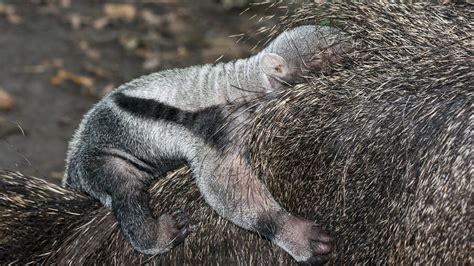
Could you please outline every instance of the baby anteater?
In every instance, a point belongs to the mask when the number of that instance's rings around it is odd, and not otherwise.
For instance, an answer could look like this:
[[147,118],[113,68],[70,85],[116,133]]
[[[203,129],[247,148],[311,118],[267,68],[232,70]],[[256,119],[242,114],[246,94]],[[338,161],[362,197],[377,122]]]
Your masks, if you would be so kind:
[[244,104],[250,100],[304,81],[308,74],[329,70],[331,65],[342,64],[351,45],[343,33],[332,27],[306,25],[297,27],[282,33],[261,52],[249,58],[215,65],[206,65],[165,71],[144,76],[123,85],[101,100],[84,118],[70,143],[64,185],[76,191],[85,192],[112,209],[125,235],[136,250],[146,254],[156,254],[166,252],[186,238],[190,232],[187,215],[180,209],[154,217],[150,209],[147,189],[152,182],[169,171],[185,164],[189,164],[193,176],[205,200],[218,214],[239,226],[263,236],[282,248],[299,262],[321,261],[332,249],[331,238],[322,228],[311,220],[294,216],[276,202],[257,174],[250,168],[248,149],[235,130],[242,122],[251,118],[249,108],[233,108],[229,104]]

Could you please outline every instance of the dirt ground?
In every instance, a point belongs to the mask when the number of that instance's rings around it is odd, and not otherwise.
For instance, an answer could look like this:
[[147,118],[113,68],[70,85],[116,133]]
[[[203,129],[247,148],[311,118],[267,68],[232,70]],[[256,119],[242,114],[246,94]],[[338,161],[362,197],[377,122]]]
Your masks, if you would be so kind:
[[0,168],[14,170],[44,178],[58,184],[62,176],[68,141],[84,114],[101,96],[122,83],[144,74],[174,67],[183,67],[195,64],[211,63],[224,54],[223,60],[248,56],[254,43],[252,39],[236,44],[236,39],[228,36],[248,31],[257,25],[255,19],[251,19],[254,11],[239,15],[242,10],[226,10],[214,0],[187,1],[183,0],[113,1],[85,0],[19,0],[0,1]]

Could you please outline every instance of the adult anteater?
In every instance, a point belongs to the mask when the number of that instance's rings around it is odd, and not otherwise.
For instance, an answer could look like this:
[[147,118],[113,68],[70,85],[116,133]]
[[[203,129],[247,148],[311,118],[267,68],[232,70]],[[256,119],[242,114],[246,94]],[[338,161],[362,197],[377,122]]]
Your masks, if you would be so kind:
[[[307,4],[282,20],[279,28],[270,30],[273,34],[298,24],[332,24],[350,34],[357,43],[350,68],[336,70],[330,75],[314,77],[308,83],[271,98],[259,99],[255,119],[240,129],[254,148],[252,158],[256,168],[273,175],[266,181],[276,198],[290,211],[309,217],[314,217],[332,231],[336,241],[333,263],[362,262],[401,264],[422,263],[471,263],[471,227],[473,110],[472,39],[472,5],[457,6],[350,4],[325,5]],[[156,183],[152,189],[154,211],[160,213],[182,206],[194,211],[191,215],[196,224],[195,231],[188,241],[162,256],[148,257],[135,252],[122,235],[111,213],[90,199],[36,179],[5,171],[1,173],[0,184],[0,258],[1,262],[114,263],[194,264],[198,263],[289,264],[294,262],[285,252],[221,219],[208,208],[183,167]]]

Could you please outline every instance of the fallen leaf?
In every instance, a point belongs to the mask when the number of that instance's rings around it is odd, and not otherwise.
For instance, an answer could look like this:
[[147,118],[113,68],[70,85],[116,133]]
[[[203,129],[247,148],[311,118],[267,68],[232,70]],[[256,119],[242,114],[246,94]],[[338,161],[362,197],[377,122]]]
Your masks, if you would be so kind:
[[113,76],[111,72],[103,68],[90,64],[86,64],[85,67],[86,70],[91,73],[95,74],[96,76],[110,80],[114,79],[113,78]]
[[50,81],[53,86],[58,86],[62,84],[66,81],[70,81],[86,89],[87,95],[92,95],[90,96],[96,95],[95,86],[94,88],[95,80],[92,78],[75,74],[70,72],[63,69],[60,69],[54,77]]
[[76,13],[74,13],[69,16],[69,21],[73,29],[75,30],[79,29],[82,23],[82,19],[80,15]]
[[145,70],[152,70],[156,69],[160,66],[161,62],[160,58],[157,56],[148,58],[143,62],[142,67]]
[[130,21],[134,19],[137,13],[136,9],[133,5],[129,4],[128,4],[107,3],[109,4],[104,4],[103,9],[105,15],[110,18],[115,19],[124,19],[128,21]]
[[168,14],[166,18],[169,31],[177,35],[182,34],[190,29],[189,24],[186,23],[186,16],[184,16],[180,14],[179,14],[172,13]]
[[152,26],[160,26],[164,24],[165,20],[165,18],[161,16],[155,14],[152,10],[146,9],[141,12],[141,17],[142,19],[147,25]]
[[16,104],[16,102],[14,98],[2,88],[0,86],[0,110],[3,111],[8,111],[14,108]]
[[22,67],[20,71],[26,73],[36,74],[43,73],[51,69],[52,68],[51,64],[43,63],[38,65],[34,65],[26,66]]
[[109,23],[109,18],[105,17],[101,17],[103,18],[96,19],[93,23],[93,27],[98,30],[105,28]]
[[16,12],[16,8],[15,10],[14,6],[1,3],[0,4],[0,15],[4,15],[9,23],[14,24],[19,24],[23,22],[23,20]]
[[189,53],[188,49],[184,46],[180,45],[177,49],[177,53],[178,57],[182,58],[183,59],[189,57]]
[[23,21],[22,17],[18,16],[20,15],[14,14],[12,14],[7,16],[7,20],[12,24],[21,24]]
[[138,38],[133,36],[131,36],[121,35],[119,38],[119,42],[125,50],[130,51],[134,50],[138,47],[140,42]]
[[72,0],[61,0],[60,2],[62,7],[65,8],[69,8],[71,6]]
[[108,84],[101,90],[100,95],[102,97],[108,94],[113,91],[116,87],[115,84],[111,83]]
[[79,43],[79,47],[81,50],[88,58],[96,60],[100,59],[101,55],[99,50],[91,48],[88,42],[84,40],[81,40]]
[[136,55],[144,59],[149,58],[156,56],[156,52],[153,51],[149,49],[142,47],[141,48],[137,48],[134,52]]
[[37,74],[42,73],[48,71],[53,68],[59,68],[63,66],[63,60],[59,58],[54,58],[56,59],[52,59],[44,61],[41,63],[42,64],[25,66],[21,68],[21,71],[25,73],[30,73]]
[[15,12],[15,10],[13,6],[2,3],[0,3],[0,14],[6,14],[10,13]]
[[151,50],[144,47],[141,47],[134,50],[134,54],[144,59],[144,61],[141,67],[145,70],[153,70],[158,68],[161,64],[161,55],[160,55],[154,51]]

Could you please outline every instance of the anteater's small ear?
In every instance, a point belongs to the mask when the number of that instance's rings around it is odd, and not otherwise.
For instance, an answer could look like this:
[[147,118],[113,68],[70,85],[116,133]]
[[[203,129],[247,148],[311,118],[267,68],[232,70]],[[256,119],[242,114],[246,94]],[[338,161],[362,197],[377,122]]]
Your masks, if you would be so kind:
[[260,64],[262,69],[265,74],[272,77],[276,77],[282,79],[286,77],[290,74],[289,72],[289,68],[288,64],[285,59],[278,55],[273,53],[266,53],[262,56]]

